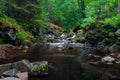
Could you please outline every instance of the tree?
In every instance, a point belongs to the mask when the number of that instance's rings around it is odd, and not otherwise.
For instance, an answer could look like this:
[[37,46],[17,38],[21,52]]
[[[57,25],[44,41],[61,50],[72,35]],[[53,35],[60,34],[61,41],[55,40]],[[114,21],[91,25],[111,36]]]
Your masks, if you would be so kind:
[[118,14],[120,14],[120,0],[118,0]]
[[81,5],[82,15],[84,19],[85,17],[85,0],[81,0]]
[[18,22],[22,24],[25,23],[31,24],[35,24],[35,18],[37,18],[39,14],[39,2],[38,4],[37,0],[23,0],[25,1],[17,0],[9,0],[11,1],[7,1],[6,5],[4,6],[6,6],[5,13],[6,15],[17,20]]

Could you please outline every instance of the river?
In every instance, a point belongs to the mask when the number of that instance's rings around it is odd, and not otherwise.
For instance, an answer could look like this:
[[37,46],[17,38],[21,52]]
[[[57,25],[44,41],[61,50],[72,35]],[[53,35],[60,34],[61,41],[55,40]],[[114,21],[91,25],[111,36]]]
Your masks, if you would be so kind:
[[[101,78],[101,76],[105,77],[105,79],[102,79],[105,80],[109,78],[109,76],[108,75],[106,79],[106,73],[107,74],[109,73],[106,70],[106,68],[96,67],[89,64],[84,61],[85,59],[84,55],[90,52],[92,50],[90,49],[83,49],[83,47],[77,45],[82,45],[80,44],[75,44],[75,46],[70,46],[66,48],[65,49],[62,43],[62,45],[59,43],[54,43],[48,44],[44,43],[46,44],[39,44],[30,48],[26,54],[25,56],[24,53],[18,52],[15,51],[14,53],[15,55],[19,53],[20,55],[16,57],[12,58],[8,60],[7,58],[6,62],[4,59],[4,62],[2,60],[1,63],[3,63],[14,62],[21,60],[26,59],[30,60],[31,62],[36,61],[48,61],[49,65],[49,68],[48,75],[44,76],[30,77],[29,76],[29,80],[102,80]],[[115,80],[117,79],[113,79],[111,80]],[[13,54],[12,56],[14,56]],[[104,74],[105,72],[105,76]],[[112,72],[113,74],[113,71]],[[101,74],[102,72],[102,75]]]
[[80,64],[77,60],[77,56],[82,50],[82,48],[76,48],[63,50],[63,51],[58,48],[51,46],[49,48],[44,46],[44,48],[43,46],[41,50],[41,48],[42,44],[41,46],[36,46],[36,48],[34,48],[32,53],[30,53],[34,55],[29,55],[33,57],[29,59],[31,60],[34,61],[40,60],[43,60],[48,61],[49,65],[49,69],[48,76],[36,78],[33,77],[32,79],[32,77],[28,80],[81,80],[81,76],[80,76],[83,71]]

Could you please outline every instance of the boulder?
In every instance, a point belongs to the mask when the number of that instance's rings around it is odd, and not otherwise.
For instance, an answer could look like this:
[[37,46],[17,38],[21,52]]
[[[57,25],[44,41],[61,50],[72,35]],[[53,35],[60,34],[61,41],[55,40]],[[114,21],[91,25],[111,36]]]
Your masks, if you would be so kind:
[[4,73],[3,72],[11,69],[11,63],[7,64],[0,65],[0,74]]
[[77,39],[76,37],[77,41],[79,39],[81,41],[85,40],[84,30],[83,32],[83,30],[79,30],[78,32],[77,30]]
[[120,37],[118,37],[118,40],[120,40]]
[[6,78],[0,79],[1,80],[23,80],[18,78],[12,77],[8,77]]
[[109,47],[109,51],[112,52],[118,51],[120,48],[119,44],[117,43],[113,44],[113,45]]
[[22,72],[25,71],[30,71],[31,65],[29,61],[27,60],[22,60],[17,62],[11,63],[0,65],[0,74],[3,74],[3,72],[13,69],[16,69]]
[[30,62],[27,60],[22,60],[17,62],[11,63],[12,67],[16,69],[22,71],[20,72],[28,71],[29,72],[31,68],[32,67]]
[[25,72],[21,73],[17,73],[16,76],[22,80],[28,80],[28,72]]
[[120,29],[118,29],[115,33],[116,36],[120,36]]
[[71,30],[73,29],[70,29],[67,35],[67,38],[71,38],[75,33]]
[[[13,75],[19,73],[20,70],[21,73],[22,72],[29,72],[31,74],[35,74],[33,73],[38,74],[46,74],[48,71],[48,62],[47,61],[43,61],[39,62],[40,61],[31,63],[27,60],[23,60],[21,61],[20,61],[12,63],[0,65],[0,74]],[[17,70],[18,70],[19,70],[18,72]],[[13,68],[15,69],[12,69]]]
[[111,37],[115,36],[113,32],[111,32],[107,35]]
[[106,56],[102,58],[101,61],[105,63],[106,62],[111,63],[116,60],[114,59],[116,58],[114,58],[110,56]]
[[46,61],[42,61],[40,62],[35,62],[31,63],[32,67],[30,75],[31,73],[31,75],[35,75],[38,74],[36,75],[43,74],[47,74],[48,72],[48,62]]
[[59,26],[52,23],[49,23],[49,31],[53,33],[55,35],[60,36],[63,32],[64,30]]
[[4,76],[10,76],[8,77],[12,76],[16,76],[14,75],[21,72],[16,69],[12,69],[4,72],[3,73]]

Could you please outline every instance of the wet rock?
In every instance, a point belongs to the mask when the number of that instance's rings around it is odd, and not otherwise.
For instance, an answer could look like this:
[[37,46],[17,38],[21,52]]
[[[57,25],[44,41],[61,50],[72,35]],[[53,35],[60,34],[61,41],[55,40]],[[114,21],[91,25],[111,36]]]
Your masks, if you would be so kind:
[[17,73],[16,76],[22,80],[28,80],[28,72],[25,72],[21,73]]
[[120,64],[120,61],[115,61],[115,63]]
[[62,38],[66,38],[67,36],[67,34],[63,33],[63,35],[62,33],[60,37]]
[[72,39],[76,38],[76,34],[75,34],[70,38]]
[[107,35],[111,37],[115,36],[113,32],[111,32]]
[[117,43],[113,44],[113,45],[109,47],[109,51],[112,52],[114,52],[120,50],[120,48],[119,44],[115,44]]
[[23,80],[18,78],[12,77],[8,77],[6,78],[0,79],[1,80]]
[[118,40],[120,40],[120,37],[118,37]]
[[112,52],[114,52],[116,45],[117,44],[113,44],[113,45],[109,47],[109,51]]
[[84,44],[78,43],[70,43],[66,46],[75,48],[82,47],[80,48],[84,47]]
[[34,44],[29,40],[24,40],[23,42],[23,46],[24,44],[26,48],[26,45],[28,49],[30,47]]
[[19,61],[17,62],[11,63],[0,65],[0,74],[1,74],[6,71],[11,70],[13,68],[18,70],[22,72],[23,71],[29,71],[30,69],[29,70],[30,64],[27,60],[21,60],[23,61]]
[[78,42],[83,42],[85,39],[84,31],[82,30],[78,30],[77,32],[77,36],[75,40]]
[[28,50],[23,50],[24,53],[28,52],[26,51]]
[[114,53],[111,53],[110,56],[116,58],[118,55]]
[[3,75],[6,76],[16,76],[14,75],[21,72],[16,69],[12,69],[4,72],[3,71]]
[[31,65],[29,61],[27,60],[22,60],[17,62],[11,63],[12,67],[21,71],[21,72],[28,71],[29,73],[31,66]]
[[111,63],[116,60],[114,59],[116,58],[114,58],[110,56],[106,56],[102,58],[101,61],[105,63],[108,62],[106,63]]
[[49,28],[50,32],[51,32],[56,35],[58,35],[58,36],[62,34],[64,30],[60,27],[59,26],[52,23],[49,23],[49,26],[50,30]]
[[[3,74],[4,71],[4,74],[9,75],[13,75],[19,72],[19,71],[21,72],[25,72],[25,71],[30,73],[31,74],[35,74],[33,73],[38,74],[42,74],[46,73],[44,74],[48,73],[48,62],[47,61],[35,62],[31,63],[27,60],[24,60],[20,61],[12,63],[0,65],[0,74]],[[13,69],[11,71],[11,68],[15,68]],[[20,70],[18,71],[16,70]]]
[[3,72],[11,69],[11,63],[7,64],[0,65],[0,74],[4,73]]
[[29,49],[29,47],[28,46],[24,46],[24,49]]
[[118,29],[115,33],[116,36],[120,36],[120,29]]
[[71,28],[67,36],[67,38],[71,38],[70,39],[73,37],[74,33]]
[[118,54],[117,58],[120,58],[120,54]]

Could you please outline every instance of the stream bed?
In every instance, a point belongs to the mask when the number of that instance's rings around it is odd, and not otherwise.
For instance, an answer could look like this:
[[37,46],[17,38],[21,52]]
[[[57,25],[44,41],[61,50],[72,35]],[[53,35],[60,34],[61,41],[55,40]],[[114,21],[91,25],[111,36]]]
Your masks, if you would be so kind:
[[[20,51],[13,49],[14,50],[14,54],[12,54],[13,51],[10,51],[12,56],[7,59],[6,57],[3,62],[3,60],[0,60],[0,64],[9,63],[15,62],[20,60],[27,59],[31,62],[38,61],[48,61],[49,66],[48,64],[49,69],[48,71],[48,75],[32,77],[30,75],[29,80],[117,80],[115,79],[110,79],[108,78],[112,75],[108,73],[110,72],[105,71],[108,69],[90,65],[90,64],[83,61],[84,59],[84,55],[88,53],[92,50],[87,49],[87,51],[82,48],[84,47],[78,47],[80,46],[75,47],[75,46],[65,48],[61,45],[59,44],[53,43],[49,45],[47,44],[39,44],[30,48],[27,52],[24,53],[23,51],[19,50]],[[112,73],[115,71],[113,70],[108,68],[111,73]],[[117,68],[117,72],[119,71]],[[8,54],[7,56],[9,56]]]

